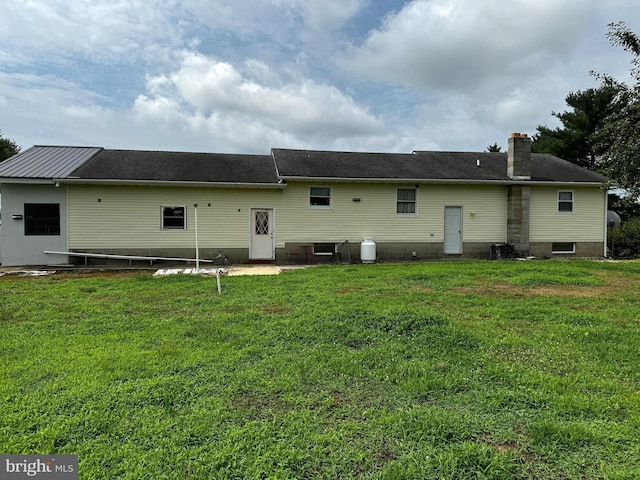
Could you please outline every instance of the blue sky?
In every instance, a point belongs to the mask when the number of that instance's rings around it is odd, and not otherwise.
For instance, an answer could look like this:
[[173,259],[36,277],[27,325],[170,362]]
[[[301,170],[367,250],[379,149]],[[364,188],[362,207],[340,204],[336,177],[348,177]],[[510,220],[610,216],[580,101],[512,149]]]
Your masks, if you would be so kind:
[[591,69],[623,78],[629,73],[629,56],[606,41],[607,23],[623,20],[634,31],[640,33],[640,13],[635,0],[377,0],[5,0],[0,18],[0,130],[25,148],[35,145],[85,145],[130,149],[256,153],[267,153],[271,147],[367,151],[458,150],[482,151],[495,142],[504,147],[511,132],[535,133],[537,124],[557,125],[550,112],[566,110],[564,99],[569,92],[598,86]]

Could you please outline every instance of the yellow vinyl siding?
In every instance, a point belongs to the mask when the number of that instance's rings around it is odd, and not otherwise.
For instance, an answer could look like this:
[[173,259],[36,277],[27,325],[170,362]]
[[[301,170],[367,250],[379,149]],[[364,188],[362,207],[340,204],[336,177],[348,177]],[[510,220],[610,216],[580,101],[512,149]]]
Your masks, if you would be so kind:
[[[506,191],[505,187],[475,186],[420,185],[417,191],[417,212],[416,216],[396,214],[396,192],[398,187],[408,188],[406,184],[318,183],[290,183],[282,195],[286,202],[277,219],[277,234],[278,242],[344,241],[360,241],[368,236],[379,242],[442,242],[444,233],[444,206],[449,205],[462,206],[464,217],[464,241],[503,241],[506,237]],[[332,205],[330,209],[309,207],[309,190],[311,186],[331,186]],[[352,198],[359,198],[360,202],[354,202]]]
[[444,206],[462,206],[463,222],[463,241],[468,242],[495,242],[506,241],[507,191],[504,186],[466,186],[456,185],[452,186],[440,185],[426,188],[432,188],[433,203],[441,202],[435,213],[440,215],[441,240],[444,235]]
[[[174,248],[194,247],[195,241],[194,203],[198,203],[198,231],[199,243],[202,248],[216,248],[249,247],[249,211],[251,207],[274,207],[280,198],[281,192],[265,189],[198,188],[127,186],[90,186],[74,185],[69,187],[69,247],[73,249],[88,248]],[[187,206],[187,230],[161,230],[161,206],[182,206]]]
[[[603,241],[604,230],[605,198],[606,193],[598,187],[531,187],[530,207],[530,242],[596,242]],[[573,213],[558,212],[558,191],[573,191]]]
[[[199,242],[203,248],[228,248],[249,247],[249,214],[252,207],[274,208],[277,247],[282,247],[286,242],[359,241],[370,236],[379,242],[443,242],[444,206],[461,206],[463,210],[463,239],[467,242],[491,242],[506,241],[506,187],[494,186],[420,185],[417,191],[417,215],[396,215],[396,191],[399,185],[393,184],[336,183],[330,184],[310,183],[289,183],[284,192],[262,189],[150,187],[132,186],[69,186],[69,247],[73,249],[90,248],[144,248],[191,247],[195,245],[194,203],[198,203]],[[530,242],[597,242],[603,240],[604,194],[599,188],[574,187],[560,189],[574,191],[574,213],[557,212],[557,187],[532,187],[530,205]],[[187,206],[187,230],[161,230],[161,210],[163,206]],[[332,205],[330,209],[317,209],[309,207],[309,189],[310,185],[331,186]]]

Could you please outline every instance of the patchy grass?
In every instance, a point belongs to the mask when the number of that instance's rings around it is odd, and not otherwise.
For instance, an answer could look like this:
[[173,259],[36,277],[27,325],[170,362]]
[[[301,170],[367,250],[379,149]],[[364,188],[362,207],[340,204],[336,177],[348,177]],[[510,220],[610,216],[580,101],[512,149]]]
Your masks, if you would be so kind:
[[147,274],[102,277],[65,275],[41,278],[0,278],[0,452],[79,454],[81,478],[377,478],[381,479],[466,478],[640,478],[640,304],[640,262],[535,261],[333,266],[286,272],[276,277],[223,277],[223,294],[216,293],[215,279],[186,276],[154,278]]

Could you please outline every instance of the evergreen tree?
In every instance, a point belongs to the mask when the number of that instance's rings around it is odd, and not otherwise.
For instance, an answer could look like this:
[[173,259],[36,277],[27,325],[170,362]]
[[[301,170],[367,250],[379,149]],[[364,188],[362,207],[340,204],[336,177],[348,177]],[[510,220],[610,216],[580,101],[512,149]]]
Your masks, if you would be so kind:
[[610,85],[604,85],[599,88],[595,88],[569,93],[565,100],[567,104],[572,110],[559,113],[553,112],[554,116],[560,120],[562,126],[552,129],[541,125],[537,127],[538,132],[533,136],[532,151],[538,153],[549,153],[587,168],[595,169],[601,156],[607,148],[606,138],[603,134],[603,128],[607,120],[612,114],[620,109],[618,95],[619,89]]

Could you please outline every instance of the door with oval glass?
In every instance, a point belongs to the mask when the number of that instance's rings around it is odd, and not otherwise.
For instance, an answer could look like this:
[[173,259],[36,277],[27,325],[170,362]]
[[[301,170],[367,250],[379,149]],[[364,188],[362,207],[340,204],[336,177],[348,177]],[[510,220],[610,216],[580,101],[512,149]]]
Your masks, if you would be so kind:
[[274,232],[274,216],[272,208],[253,208],[251,211],[251,221],[250,250],[249,255],[251,260],[273,260],[275,255]]

